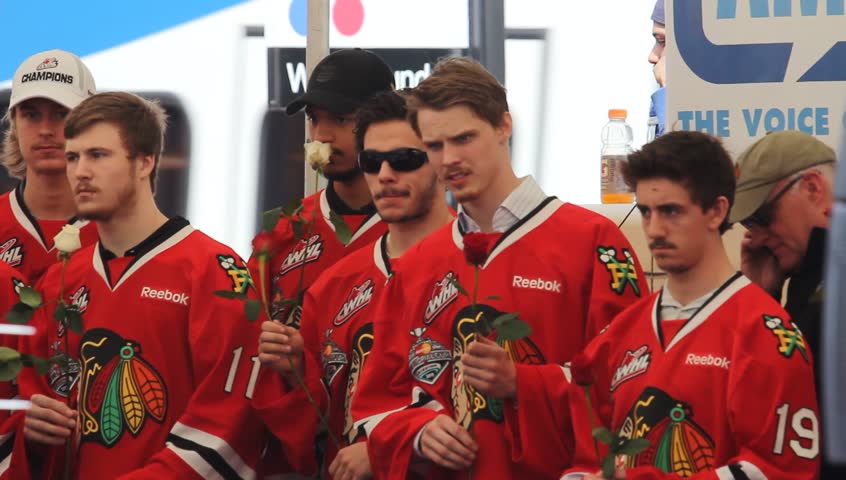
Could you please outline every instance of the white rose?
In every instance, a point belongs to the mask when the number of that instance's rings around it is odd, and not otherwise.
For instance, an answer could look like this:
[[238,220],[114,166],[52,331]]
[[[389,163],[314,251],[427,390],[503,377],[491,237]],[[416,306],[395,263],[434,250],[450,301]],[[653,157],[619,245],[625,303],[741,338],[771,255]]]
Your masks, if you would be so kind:
[[64,225],[61,230],[54,238],[54,245],[57,250],[62,253],[69,254],[77,250],[81,247],[80,235],[80,231],[78,227],[71,225]]
[[325,143],[318,141],[315,141],[304,144],[306,161],[313,170],[322,170],[323,167],[328,164],[332,151],[331,144]]

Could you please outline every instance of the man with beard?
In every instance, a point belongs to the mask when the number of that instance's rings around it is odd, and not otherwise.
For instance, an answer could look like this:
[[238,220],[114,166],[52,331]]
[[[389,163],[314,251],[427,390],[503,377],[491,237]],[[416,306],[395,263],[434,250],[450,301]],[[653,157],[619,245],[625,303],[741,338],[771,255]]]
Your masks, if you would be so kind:
[[[165,112],[157,105],[125,92],[96,94],[83,102],[68,115],[65,125],[67,173],[79,214],[97,224],[101,240],[72,254],[65,264],[51,266],[39,284],[45,302],[32,319],[40,333],[25,344],[24,351],[47,359],[66,352],[77,368],[55,366],[45,378],[26,368],[19,378],[22,397],[30,397],[33,404],[13,438],[12,458],[0,461],[9,478],[59,478],[66,458],[65,443],[70,437],[73,477],[82,479],[147,478],[255,478],[262,445],[262,425],[249,408],[251,360],[258,328],[246,321],[241,304],[214,295],[219,290],[256,295],[245,264],[232,250],[193,228],[184,218],[165,218],[154,202],[155,179],[164,139]],[[55,322],[55,298],[81,315],[81,328]],[[60,368],[69,368],[71,375],[53,375]]]
[[[313,398],[318,400],[322,412],[329,403],[328,431],[340,442],[340,452],[334,441],[324,438],[329,477],[338,480],[366,479],[372,476],[363,432],[353,428],[349,407],[365,362],[374,341],[370,310],[392,274],[391,262],[427,235],[452,220],[453,215],[446,203],[443,189],[418,137],[407,120],[405,100],[394,92],[385,92],[367,101],[358,111],[356,117],[356,143],[360,151],[359,162],[379,215],[388,226],[388,232],[375,242],[352,253],[325,271],[305,294],[300,331],[276,322],[263,322],[259,349],[259,360],[268,367],[259,378],[253,403],[273,433],[282,440],[286,456],[300,473],[312,475],[317,474],[313,441],[322,421],[308,403],[305,392],[298,384],[293,368],[299,369]],[[283,414],[296,411],[296,417]]]
[[[299,309],[292,309],[290,301],[301,295],[324,270],[349,253],[371,243],[385,232],[385,225],[379,221],[364,178],[356,162],[357,154],[353,130],[355,109],[374,94],[393,89],[393,76],[389,67],[377,56],[371,52],[359,49],[334,51],[316,66],[309,79],[307,92],[286,107],[289,116],[305,109],[308,133],[311,140],[330,144],[332,153],[322,172],[329,182],[327,188],[302,200],[299,216],[307,223],[300,228],[285,218],[280,219],[273,232],[274,241],[270,246],[271,257],[264,272],[260,272],[255,251],[249,262],[254,280],[265,279],[264,291],[271,293],[271,318],[293,326],[298,326]],[[341,218],[353,235],[346,246],[337,238],[332,217]]]
[[[423,143],[433,167],[460,204],[459,217],[408,250],[384,292],[373,315],[375,342],[353,401],[353,417],[368,436],[370,462],[377,478],[404,478],[413,463],[421,460],[433,467],[427,478],[466,478],[470,467],[475,478],[496,479],[527,479],[554,478],[567,464],[564,458],[549,459],[548,465],[529,468],[507,441],[503,412],[513,410],[514,404],[490,398],[467,386],[462,375],[462,356],[481,331],[487,334],[492,321],[504,312],[517,312],[533,333],[516,341],[497,337],[509,362],[525,364],[562,363],[570,359],[620,311],[646,290],[632,247],[616,226],[604,217],[546,195],[531,177],[517,178],[511,167],[509,145],[512,125],[504,87],[478,63],[468,58],[449,58],[438,63],[432,75],[411,91],[409,101],[411,123]],[[478,268],[467,263],[463,251],[467,234],[485,232],[492,245]],[[476,300],[460,295],[456,281]]]
[[9,110],[6,118],[10,124],[4,139],[1,159],[10,176],[21,180],[16,189],[0,196],[0,259],[14,267],[33,282],[37,281],[46,269],[57,261],[52,239],[67,223],[81,228],[83,245],[93,243],[98,238],[94,224],[78,220],[72,194],[65,172],[66,163],[64,151],[65,139],[62,131],[67,112],[92,94],[96,88],[91,73],[78,56],[62,50],[49,50],[32,55],[21,64],[13,76]]

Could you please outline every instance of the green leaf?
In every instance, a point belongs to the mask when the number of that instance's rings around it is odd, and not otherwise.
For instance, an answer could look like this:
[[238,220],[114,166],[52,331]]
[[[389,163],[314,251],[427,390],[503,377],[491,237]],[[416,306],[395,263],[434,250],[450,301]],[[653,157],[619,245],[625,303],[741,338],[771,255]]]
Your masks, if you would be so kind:
[[304,226],[305,222],[302,218],[298,218],[291,221],[291,226],[294,234],[294,238],[299,239],[303,239],[304,235]]
[[486,297],[486,300],[501,300],[501,297],[494,295]]
[[250,299],[245,302],[245,314],[248,320],[252,322],[256,320],[259,316],[262,307],[260,301],[256,299]]
[[455,287],[461,294],[467,297],[469,297],[469,293],[467,291],[460,283],[457,278],[458,277],[451,277],[449,283]]
[[49,371],[52,364],[50,360],[43,358],[31,355],[25,354],[21,354],[21,358],[24,365],[28,367],[33,367],[39,375],[44,375]]
[[25,286],[20,289],[19,296],[21,303],[25,304],[32,308],[36,308],[42,305],[42,298],[39,292],[33,288],[28,286]]
[[499,327],[510,322],[514,321],[519,319],[519,313],[515,312],[510,313],[502,314],[497,317],[491,322],[494,327]]
[[24,365],[20,353],[13,349],[6,347],[0,347],[0,381],[10,381],[17,377]]
[[73,332],[81,336],[84,328],[82,316],[77,309],[69,308],[66,311],[67,324],[69,329]]
[[246,294],[241,292],[237,292],[229,290],[218,290],[213,292],[213,295],[224,298],[229,299],[246,299]]
[[496,327],[498,334],[498,338],[505,340],[514,341],[519,340],[532,334],[532,330],[528,323],[516,318],[515,319],[505,322]]
[[53,315],[54,320],[58,321],[59,322],[63,322],[65,321],[65,317],[66,311],[67,309],[65,304],[61,303],[59,303],[56,308]]
[[281,214],[287,217],[291,217],[295,215],[301,211],[303,207],[302,199],[295,198],[284,204],[281,208]]
[[602,443],[610,446],[614,440],[614,436],[608,428],[604,427],[595,427],[592,431],[593,438]]
[[631,456],[635,456],[647,449],[650,445],[649,439],[641,438],[634,439],[627,439],[619,446],[614,449],[614,454],[623,454]]
[[63,353],[54,356],[49,359],[50,364],[54,364],[64,371],[68,371],[70,367],[70,361],[68,356]]
[[352,237],[352,233],[349,227],[345,222],[342,216],[333,211],[330,211],[330,223],[334,226],[337,239],[344,245],[348,245]]
[[612,479],[614,475],[615,467],[615,455],[609,454],[603,459],[602,464],[602,476],[606,479]]
[[279,221],[282,210],[282,208],[276,208],[263,212],[262,217],[262,227],[265,232],[271,233],[275,228]]
[[24,324],[29,322],[35,311],[35,309],[21,302],[14,304],[10,311],[6,313],[5,319],[10,323],[15,324]]

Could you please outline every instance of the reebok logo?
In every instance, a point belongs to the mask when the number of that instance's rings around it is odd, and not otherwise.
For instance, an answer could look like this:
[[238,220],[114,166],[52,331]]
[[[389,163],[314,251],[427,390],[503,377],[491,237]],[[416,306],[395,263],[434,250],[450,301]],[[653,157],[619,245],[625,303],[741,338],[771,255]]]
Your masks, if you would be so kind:
[[531,279],[516,275],[513,278],[512,286],[518,288],[532,289],[557,293],[561,293],[561,283],[557,281],[550,281],[539,278]]
[[716,357],[712,355],[699,355],[692,353],[687,355],[685,362],[686,365],[709,366],[721,367],[722,368],[728,370],[730,366],[730,360],[725,357]]
[[142,298],[158,299],[186,306],[188,306],[188,302],[190,298],[186,293],[174,293],[167,289],[163,290],[158,290],[146,286],[142,288],[141,295]]

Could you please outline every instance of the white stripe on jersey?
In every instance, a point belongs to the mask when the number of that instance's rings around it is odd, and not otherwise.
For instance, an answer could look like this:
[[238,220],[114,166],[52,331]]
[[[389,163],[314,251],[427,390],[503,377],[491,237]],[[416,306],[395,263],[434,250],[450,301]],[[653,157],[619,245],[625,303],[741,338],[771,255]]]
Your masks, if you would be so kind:
[[[748,480],[768,480],[768,478],[760,469],[750,462],[744,461],[740,461],[737,465],[740,467],[743,473]],[[738,477],[735,477],[731,471],[729,466],[725,466],[718,468],[715,472],[720,480],[738,480]]]
[[[256,473],[238,454],[226,441],[219,437],[177,422],[169,433],[215,451],[242,479],[256,479]],[[167,447],[171,449],[200,475],[204,478],[222,478],[212,465],[195,452],[177,447],[168,441]]]
[[[12,457],[12,450],[13,449],[9,448],[9,452],[7,456],[1,459],[0,460],[0,475],[3,475],[9,468]],[[0,448],[6,445],[7,442],[14,442],[14,433],[10,433],[5,435],[0,435]]]
[[363,427],[368,437],[378,424],[385,418],[394,413],[411,408],[423,408],[438,411],[444,409],[443,405],[433,399],[421,405],[416,405],[421,402],[424,395],[428,396],[422,388],[414,386],[412,394],[412,400],[411,404],[401,407],[397,409],[385,412],[362,419],[354,423],[354,429],[358,430]]

